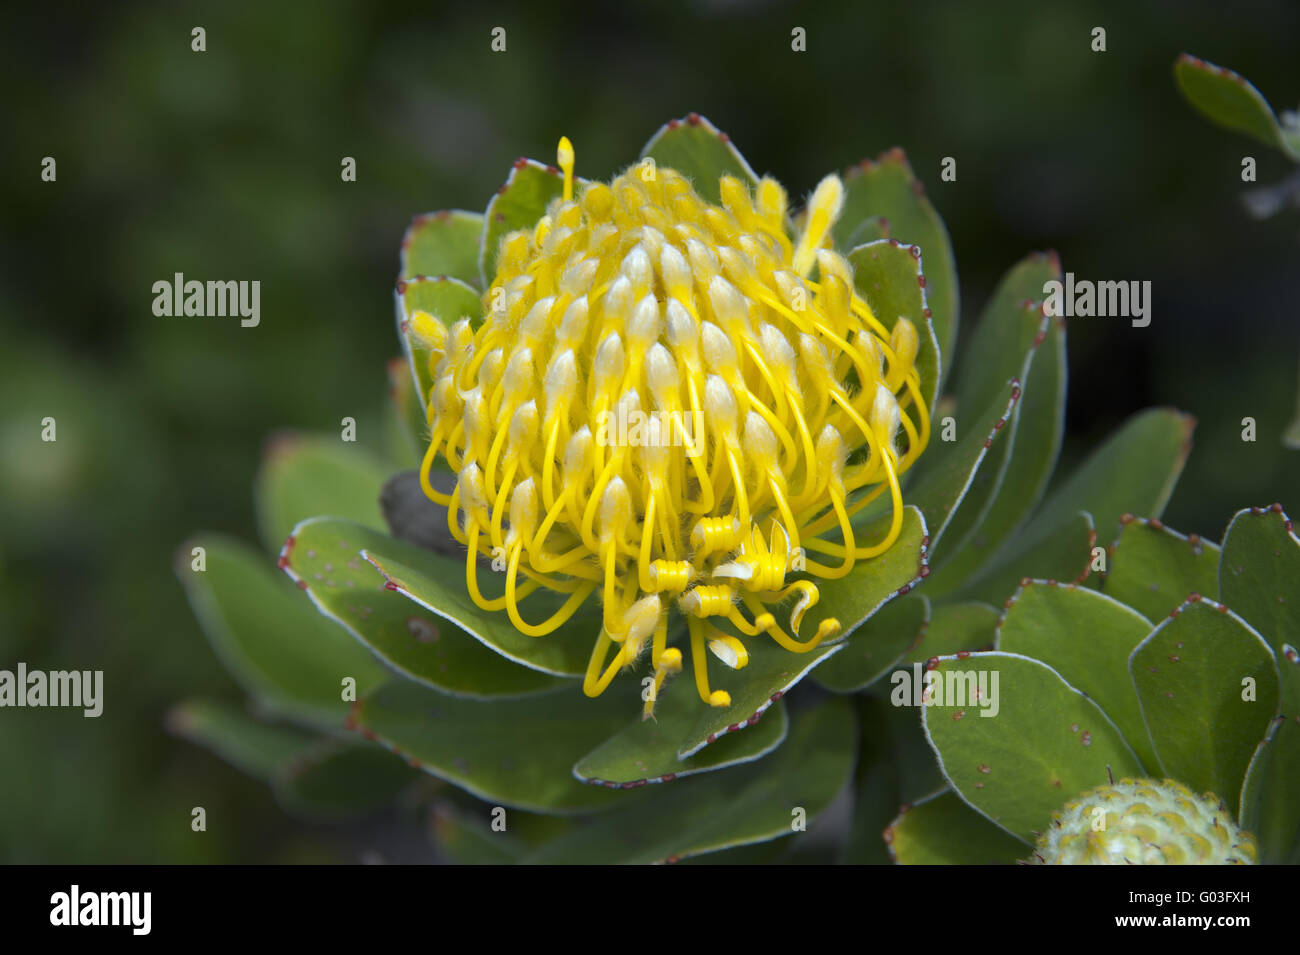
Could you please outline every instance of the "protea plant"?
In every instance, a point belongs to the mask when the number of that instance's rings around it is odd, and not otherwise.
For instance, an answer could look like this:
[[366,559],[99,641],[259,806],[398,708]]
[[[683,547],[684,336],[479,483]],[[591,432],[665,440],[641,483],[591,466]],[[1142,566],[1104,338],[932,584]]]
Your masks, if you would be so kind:
[[[1291,863],[1300,859],[1300,658],[1294,645],[1300,630],[1300,542],[1280,505],[1238,512],[1221,545],[1176,533],[1157,520],[1127,518],[1098,587],[1027,578],[1005,606],[991,651],[940,656],[927,663],[936,697],[923,711],[923,726],[940,764],[941,784],[902,813],[887,834],[899,862],[1027,860],[1050,863]],[[980,719],[980,704],[953,697],[963,673],[997,672],[1002,691],[996,719]]]
[[[694,114],[656,132],[637,162],[606,183],[576,178],[573,146],[561,139],[556,166],[520,159],[482,215],[454,210],[416,217],[404,239],[395,305],[405,357],[388,368],[396,412],[383,455],[331,436],[286,436],[271,442],[256,494],[267,555],[234,541],[203,536],[184,547],[177,568],[213,646],[258,705],[254,716],[206,702],[177,707],[172,725],[272,783],[290,809],[341,814],[394,802],[430,811],[437,848],[451,861],[663,862],[695,856],[756,861],[793,853],[855,861],[887,859],[881,833],[908,793],[937,770],[914,708],[889,706],[881,681],[903,663],[992,644],[1001,605],[1024,576],[1087,579],[1126,511],[1161,514],[1190,446],[1191,419],[1160,408],[1135,417],[1044,499],[1063,435],[1066,324],[1043,310],[1044,285],[1061,275],[1055,255],[1033,254],[1006,274],[975,328],[953,389],[944,378],[957,336],[957,280],[946,230],[899,150],[822,181],[796,214],[776,179],[757,176],[725,135]],[[852,823],[827,808],[852,801]],[[691,687],[673,680],[688,665]]]

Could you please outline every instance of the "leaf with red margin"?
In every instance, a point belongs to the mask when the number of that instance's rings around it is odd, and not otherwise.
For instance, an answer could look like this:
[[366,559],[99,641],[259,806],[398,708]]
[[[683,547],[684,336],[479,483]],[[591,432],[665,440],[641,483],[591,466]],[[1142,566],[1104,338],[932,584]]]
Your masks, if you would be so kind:
[[751,189],[758,183],[758,177],[727,135],[719,130],[707,119],[694,113],[681,120],[671,120],[657,131],[642,150],[641,157],[653,159],[656,165],[673,169],[690,179],[695,190],[707,202],[721,204],[719,180],[723,175],[734,176]]
[[[811,825],[825,811],[852,776],[856,729],[846,698],[831,698],[793,715],[787,743],[765,760],[656,787],[654,795],[601,815],[545,846],[526,861],[536,864],[637,864],[678,861],[683,858],[790,836],[802,841],[791,825],[793,807],[803,808]],[[619,794],[625,799],[638,794]]]
[[891,858],[901,865],[968,865],[1017,864],[1026,854],[1024,844],[965,803],[952,789],[945,788],[901,809],[899,814],[885,831],[884,836]]
[[[913,173],[902,150],[893,148],[874,162],[866,160],[844,172],[845,199],[843,211],[832,232],[835,243],[842,250],[852,247],[855,234],[870,217],[885,217],[888,221],[890,235],[904,242],[920,245],[926,264],[927,294],[940,355],[954,355],[958,324],[958,282],[952,247],[945,224],[925,195],[924,189]],[[940,372],[945,376],[951,369],[950,361]]]
[[1157,519],[1141,519],[1126,514],[1121,519],[1121,537],[1108,549],[1109,567],[1102,584],[1102,592],[1124,603],[1152,622],[1158,622],[1179,606],[1193,593],[1211,597],[1218,597],[1220,553],[1219,545],[1196,536],[1186,537],[1171,530]]
[[1259,90],[1243,77],[1233,71],[1184,53],[1176,60],[1174,72],[1177,84],[1188,101],[1205,116],[1219,125],[1252,137],[1268,145],[1276,147],[1293,160],[1300,161],[1300,129],[1280,126],[1272,108]]
[[[429,612],[385,586],[385,578],[361,556],[363,546],[388,540],[382,535],[343,521],[315,517],[299,524],[281,551],[280,566],[299,585],[322,615],[338,624],[398,674],[444,693],[478,699],[523,695],[554,690],[564,682],[530,667],[515,665],[444,617]],[[412,556],[428,553],[411,547]]]
[[480,244],[484,230],[484,214],[459,210],[443,210],[417,216],[413,218],[402,240],[400,258],[400,278],[409,279],[419,276],[444,276],[457,279],[471,286],[478,286],[481,280],[478,267]]
[[[1278,710],[1279,682],[1276,657],[1261,636],[1227,607],[1207,598],[1194,598],[1175,610],[1134,650],[1128,662],[1141,710],[1161,771],[1200,792],[1212,791],[1237,815],[1242,782],[1259,741],[1265,737]],[[1253,680],[1254,694],[1247,698],[1243,686],[1247,679]]]
[[609,787],[671,782],[679,778],[758,760],[774,750],[785,740],[788,730],[788,718],[784,704],[778,703],[740,732],[731,733],[685,760],[678,755],[682,739],[689,734],[707,706],[692,687],[683,685],[664,693],[656,705],[653,719],[636,721],[602,743],[579,760],[573,769],[574,776],[586,782]]
[[442,695],[408,681],[395,680],[363,698],[353,708],[351,723],[366,739],[373,739],[410,762],[412,766],[436,776],[487,802],[542,813],[567,814],[609,808],[630,797],[579,782],[571,772],[576,759],[625,725],[630,702],[626,693],[610,692],[593,700],[587,697],[573,685],[544,697],[474,701]]

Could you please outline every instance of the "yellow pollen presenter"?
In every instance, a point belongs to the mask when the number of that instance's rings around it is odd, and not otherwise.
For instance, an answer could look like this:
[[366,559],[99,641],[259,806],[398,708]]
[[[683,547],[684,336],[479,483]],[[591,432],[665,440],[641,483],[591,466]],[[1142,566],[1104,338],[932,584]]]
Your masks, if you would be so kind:
[[[505,235],[480,324],[464,319],[448,328],[420,312],[412,320],[431,343],[428,445],[420,475],[425,494],[448,508],[450,531],[466,546],[467,592],[483,610],[504,611],[519,632],[541,639],[565,625],[588,599],[600,600],[602,616],[583,686],[594,697],[648,652],[653,680],[645,715],[688,651],[696,690],[711,706],[729,706],[729,693],[709,688],[709,655],[734,670],[746,667],[754,641],[767,639],[798,655],[840,635],[841,621],[827,617],[801,637],[801,623],[820,598],[816,580],[839,578],[894,545],[904,521],[900,479],[927,446],[931,427],[917,369],[918,329],[901,316],[888,329],[855,291],[852,265],[831,247],[830,233],[844,203],[844,186],[833,174],[818,183],[795,229],[781,184],[764,177],[753,190],[729,175],[719,179],[720,206],[704,201],[687,178],[670,168],[636,165],[610,182],[574,182],[574,149],[566,137],[556,150],[564,188],[533,228]],[[488,599],[479,588],[478,559],[505,554],[504,595]],[[893,519],[865,540],[852,517],[878,498]],[[435,490],[429,472],[440,455],[459,478],[450,496]],[[563,594],[544,619],[530,618],[526,598],[541,589]]]

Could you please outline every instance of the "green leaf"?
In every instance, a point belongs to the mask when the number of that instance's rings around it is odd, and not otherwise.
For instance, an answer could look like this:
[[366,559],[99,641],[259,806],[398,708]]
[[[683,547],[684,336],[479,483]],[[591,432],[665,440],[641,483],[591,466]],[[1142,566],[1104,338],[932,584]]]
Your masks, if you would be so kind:
[[[582,676],[601,626],[602,612],[594,596],[563,625],[544,637],[529,637],[515,628],[506,612],[487,612],[475,605],[467,592],[465,560],[456,560],[362,528],[340,528],[347,541],[386,578],[388,587],[459,628],[495,652],[513,662],[547,674],[564,677]],[[526,621],[539,621],[547,618],[564,602],[564,596],[542,590],[520,602],[520,612]],[[478,580],[486,598],[498,595],[486,593],[496,582],[488,578],[505,576],[478,567]]]
[[991,605],[975,601],[938,604],[933,607],[928,625],[919,644],[904,657],[903,664],[923,663],[934,657],[953,655],[960,651],[971,651],[993,648],[1000,619],[1000,612]]
[[978,599],[993,603],[1003,603],[1015,590],[1021,581],[1031,574],[1040,574],[1045,579],[1082,583],[1089,576],[1096,535],[1091,516],[1082,511],[1050,537],[1041,540],[1029,549],[1017,552],[989,572],[980,576],[958,592],[961,597]]
[[[344,679],[353,678],[358,695],[380,684],[387,675],[381,665],[345,632],[319,616],[286,579],[277,574],[271,560],[242,542],[219,536],[205,536],[186,545],[178,555],[176,570],[201,626],[228,671],[252,695],[276,715],[312,725],[342,727],[350,704],[343,699]],[[192,570],[192,546],[205,547],[206,571]]]
[[[1036,501],[1059,451],[1060,427],[1053,433],[1054,419],[1063,416],[1063,393],[1059,387],[1037,397],[1029,420],[1022,409],[1033,393],[1023,393],[1001,440],[990,451],[948,532],[950,555],[944,558],[946,580],[964,580],[987,565],[995,552]],[[1022,386],[1032,377],[1051,389],[1051,374],[1032,375],[1039,349],[1054,324],[1041,305],[1044,284],[1059,275],[1059,263],[1054,256],[1035,254],[1016,264],[1003,277],[984,310],[962,362],[956,390],[958,420],[969,423],[970,417],[997,403],[1008,379]],[[1035,428],[1026,439],[1047,442],[1043,447],[1030,446],[1018,455],[1021,422],[1028,420]],[[1017,467],[1025,473],[1012,475]]]
[[946,789],[910,806],[906,806],[886,831],[885,838],[894,861],[906,865],[968,865],[1015,864],[1026,855],[1024,844],[966,804],[956,793]]
[[[1070,797],[1108,781],[1108,771],[1116,778],[1141,775],[1141,765],[1118,731],[1094,701],[1070,685],[1047,664],[1008,652],[975,653],[964,659],[942,657],[934,673],[943,678],[943,690],[935,689],[934,702],[922,708],[924,727],[941,762],[944,774],[966,802],[1008,831],[1029,843],[1050,823],[1051,814]],[[979,702],[971,702],[968,684],[980,671],[987,674],[987,691]],[[985,701],[995,701],[997,715],[984,719],[995,707],[982,708]]]
[[930,619],[930,602],[921,594],[911,594],[886,605],[871,617],[847,639],[845,649],[818,669],[814,678],[817,683],[835,692],[854,692],[868,688],[888,674],[922,638]]
[[1193,593],[1213,597],[1218,596],[1219,546],[1198,536],[1185,537],[1164,526],[1160,521],[1126,517],[1122,521],[1121,533],[1110,557],[1110,568],[1104,579],[1103,592],[1129,606],[1153,622],[1161,620]]
[[389,471],[381,460],[363,447],[333,436],[290,433],[277,434],[268,444],[255,485],[255,500],[260,534],[268,552],[277,553],[296,524],[309,517],[327,515],[347,519],[372,528],[386,527],[379,504],[380,491]]
[[1253,508],[1240,511],[1234,517],[1226,533],[1219,568],[1219,586],[1222,600],[1268,641],[1280,665],[1288,663],[1283,681],[1288,712],[1300,711],[1300,666],[1296,666],[1296,646],[1300,646],[1300,540],[1294,532],[1292,521],[1278,504],[1270,508]]
[[[1080,510],[1089,513],[1101,541],[1107,545],[1116,538],[1121,517],[1127,513],[1161,516],[1190,451],[1195,418],[1172,409],[1154,408],[1133,415],[1083,462],[1070,477],[1053,490],[1027,526],[1014,539],[998,559],[998,565],[1006,565],[1074,522]],[[1035,577],[1049,575],[1034,571]]]
[[840,862],[848,864],[888,864],[891,860],[882,834],[897,814],[899,805],[917,801],[945,784],[934,755],[923,734],[918,709],[911,706],[897,706],[887,699],[860,696],[855,699],[859,722],[860,750],[856,774],[853,818],[848,836],[841,846]]
[[518,863],[530,850],[509,832],[492,831],[489,818],[475,818],[470,814],[446,803],[438,803],[431,813],[432,838],[436,846],[447,862],[456,865],[508,865]]
[[1146,726],[1127,669],[1127,659],[1150,632],[1151,624],[1137,612],[1108,596],[1077,586],[1030,580],[1016,593],[999,626],[997,649],[1039,660],[1053,668],[1067,683],[1091,697],[1113,722],[1140,759],[1148,775],[1155,773],[1159,764],[1147,736]]
[[[906,506],[899,537],[887,551],[870,560],[858,562],[846,576],[833,580],[818,580],[819,602],[808,610],[802,623],[805,638],[827,617],[839,620],[844,634],[850,635],[886,603],[913,590],[929,571],[926,562],[926,525],[918,509]],[[679,755],[686,758],[723,734],[745,724],[801,680],[808,672],[845,647],[844,641],[821,645],[803,655],[786,651],[765,635],[743,639],[749,654],[749,664],[742,670],[715,668],[710,672],[714,686],[731,694],[731,706],[706,709]],[[884,534],[889,518],[880,518],[858,538],[859,542],[879,540]],[[789,621],[781,620],[781,625],[789,630]]]
[[[507,660],[444,617],[434,615],[384,586],[384,578],[360,556],[362,548],[376,543],[388,548],[390,539],[352,524],[328,519],[309,519],[294,529],[293,544],[284,551],[284,569],[304,590],[322,614],[337,623],[400,675],[446,693],[479,699],[520,695],[550,690],[563,685],[563,681]],[[399,542],[400,547],[423,559],[424,552]]]
[[[865,161],[847,172],[844,179],[845,205],[832,233],[836,246],[841,249],[851,248],[860,240],[853,237],[866,218],[880,216],[888,218],[890,235],[904,242],[920,245],[925,264],[927,300],[933,314],[933,324],[941,357],[953,355],[958,325],[958,283],[951,243],[944,223],[925,195],[923,188],[912,172],[902,151],[895,148],[874,162]],[[951,364],[941,369],[940,389]]]
[[451,798],[437,801],[430,812],[431,839],[446,861],[459,865],[516,864],[533,851],[572,828],[574,822],[564,817],[541,815],[512,810],[502,816],[503,810],[463,796],[458,804],[455,790]]
[[768,754],[783,742],[788,732],[788,718],[783,704],[777,703],[751,726],[732,733],[684,760],[677,755],[708,706],[690,686],[679,686],[665,693],[657,703],[653,719],[643,721],[640,717],[579,760],[572,772],[579,778],[590,783],[629,786],[647,783],[666,783],[682,777],[754,761]]
[[563,194],[563,174],[555,167],[542,164],[530,159],[521,158],[516,160],[507,179],[490,201],[485,212],[479,263],[480,286],[485,289],[490,288],[495,278],[501,241],[508,233],[523,229],[532,229],[545,213],[550,202]]
[[[905,317],[916,326],[920,338],[916,365],[920,378],[920,392],[928,410],[933,409],[937,400],[942,357],[939,352],[930,309],[926,297],[926,279],[923,273],[920,246],[903,245],[894,240],[882,239],[855,247],[846,256],[853,267],[855,288],[884,327],[892,331],[900,317]],[[918,428],[920,423],[914,404],[906,407]]]
[[1265,861],[1300,863],[1300,768],[1300,546],[1291,521],[1278,505],[1240,511],[1234,518],[1226,532],[1219,570],[1221,599],[1260,633],[1273,649],[1280,677],[1281,711],[1285,718],[1272,727],[1269,739],[1261,745],[1243,786],[1242,823],[1257,833]]
[[393,681],[358,702],[353,717],[355,727],[420,768],[488,802],[543,813],[569,813],[616,806],[619,797],[607,790],[579,782],[572,774],[573,763],[604,739],[621,729],[630,710],[627,694],[610,692],[596,699],[587,699],[577,687],[569,687],[546,696],[478,702],[441,695],[406,681]]
[[[1266,642],[1236,615],[1207,598],[1187,602],[1159,626],[1133,651],[1129,666],[1151,740],[1163,772],[1198,791],[1215,792],[1236,815],[1246,768],[1278,711],[1278,672],[1274,657]],[[1247,701],[1244,682],[1253,679],[1254,695]]]
[[479,213],[456,210],[444,210],[414,217],[403,238],[401,248],[401,278],[410,279],[419,276],[445,276],[457,279],[471,286],[479,285],[481,278],[478,266],[481,240],[484,232],[484,216]]
[[842,247],[852,249],[864,244],[890,238],[890,224],[888,219],[882,216],[870,216],[857,226]]
[[[792,653],[779,646],[767,634],[744,638],[749,657],[747,666],[739,670],[714,665],[710,669],[711,688],[726,690],[732,698],[728,707],[701,706],[691,727],[678,741],[677,758],[685,760],[716,744],[726,736],[753,725],[794,686],[815,668],[843,650],[844,643],[821,644],[807,653]],[[683,672],[664,694],[693,694],[698,698],[687,663]]]
[[1023,396],[1016,410],[1012,438],[1006,448],[1009,460],[993,501],[950,565],[953,577],[961,577],[989,566],[1016,531],[1022,526],[1042,497],[1056,465],[1063,438],[1066,376],[1065,323],[1060,319],[1048,319],[1045,342],[1036,347],[1031,357]]
[[450,327],[463,318],[476,322],[482,315],[482,301],[479,291],[457,278],[416,276],[410,279],[399,279],[394,294],[395,312],[399,337],[418,390],[417,397],[422,408],[426,405],[431,385],[431,343],[421,337],[412,321],[417,312],[425,312],[445,326]]
[[721,201],[719,178],[724,175],[734,176],[751,189],[757,185],[758,177],[727,136],[705,118],[692,113],[683,120],[671,120],[658,130],[642,150],[641,158],[653,158],[656,165],[673,169],[690,179],[696,192],[708,202],[719,205]]
[[1300,131],[1282,129],[1272,108],[1260,92],[1243,77],[1232,71],[1183,53],[1175,63],[1175,78],[1180,89],[1191,104],[1209,119],[1221,126],[1247,135],[1281,150],[1292,159],[1300,162]]
[[340,819],[377,810],[389,805],[416,776],[411,768],[378,746],[334,740],[326,740],[280,764],[273,780],[273,787],[279,803],[290,812],[314,819]]
[[[906,499],[922,511],[931,530],[931,550],[939,546],[953,521],[954,515],[969,506],[980,508],[982,499],[988,496],[988,485],[995,486],[998,479],[996,457],[990,461],[990,449],[1006,441],[1009,436],[1007,425],[1021,396],[1019,383],[1007,382],[998,400],[991,403],[979,416],[958,426],[957,440],[950,445],[941,443],[942,423],[937,420],[931,445],[917,463],[918,474],[906,492]],[[942,592],[943,586],[938,575],[930,583],[931,591]]]
[[1300,865],[1300,809],[1294,796],[1300,787],[1300,722],[1292,715],[1281,715],[1271,724],[1269,733],[1259,745],[1248,767],[1242,787],[1240,825],[1258,836],[1262,863]]
[[669,861],[792,835],[796,809],[803,809],[809,824],[827,807],[849,779],[853,767],[854,727],[850,707],[844,699],[830,699],[793,717],[788,741],[773,756],[760,762],[679,781],[656,791],[653,798],[603,814],[543,848],[527,861],[544,864],[633,864]]
[[166,725],[171,733],[206,748],[237,769],[264,782],[269,782],[279,766],[309,748],[317,738],[299,729],[268,724],[253,717],[243,707],[219,701],[191,700],[173,707],[167,714]]

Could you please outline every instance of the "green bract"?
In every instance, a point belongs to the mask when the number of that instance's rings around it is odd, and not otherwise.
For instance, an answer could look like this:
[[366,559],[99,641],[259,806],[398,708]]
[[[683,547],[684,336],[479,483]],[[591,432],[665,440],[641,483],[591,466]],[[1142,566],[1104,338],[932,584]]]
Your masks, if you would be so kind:
[[[1277,674],[1286,646],[1268,643],[1295,620],[1263,620],[1275,582],[1259,577],[1260,549],[1295,544],[1273,513],[1240,516],[1223,549],[1223,598],[1236,612],[1222,615],[1205,599],[1150,635],[1156,596],[1175,607],[1194,589],[1207,592],[1205,563],[1128,544],[1137,524],[1127,523],[1105,588],[1127,588],[1136,610],[1086,586],[1126,512],[1160,515],[1189,451],[1192,420],[1166,408],[1137,414],[1065,479],[1051,482],[1064,430],[1066,325],[1043,310],[1044,284],[1062,275],[1054,254],[1033,254],[1008,271],[965,343],[950,395],[944,383],[958,337],[958,287],[949,236],[899,150],[849,170],[833,242],[853,266],[857,292],[887,324],[905,316],[921,334],[916,368],[934,416],[931,446],[905,477],[903,526],[894,545],[837,580],[821,580],[818,611],[841,621],[844,633],[804,655],[755,642],[747,666],[717,677],[731,704],[710,707],[686,687],[669,687],[650,723],[641,720],[640,672],[590,700],[578,685],[601,619],[594,603],[543,639],[522,635],[504,614],[482,612],[465,593],[464,554],[445,532],[445,514],[410,491],[411,469],[427,439],[428,345],[411,330],[417,310],[450,324],[478,319],[504,234],[534,225],[563,187],[562,174],[541,163],[519,160],[483,215],[455,210],[416,217],[404,239],[394,305],[409,374],[389,370],[395,408],[383,454],[322,435],[274,442],[255,490],[267,551],[204,535],[184,547],[177,568],[213,647],[256,704],[251,715],[198,701],[179,708],[172,726],[253,774],[271,780],[287,809],[332,815],[377,806],[397,792],[433,803],[432,837],[446,859],[464,862],[652,862],[697,856],[752,861],[827,852],[803,833],[847,787],[855,799],[851,832],[835,840],[835,859],[885,861],[882,833],[902,802],[918,804],[893,830],[893,848],[903,860],[978,861],[1023,857],[1033,831],[1070,795],[1105,781],[1105,767],[1136,776],[1151,758],[1192,786],[1237,784],[1231,796],[1277,859],[1289,854],[1296,819],[1280,797],[1295,771],[1290,732],[1275,716],[1290,691]],[[889,677],[925,660],[1003,645],[1040,593],[1071,598],[1121,627],[1096,646],[1114,665],[1100,664],[1055,630],[1028,630],[991,655],[1003,670],[1002,713],[994,720],[889,704]],[[1222,724],[1183,727],[1188,734],[1223,733],[1203,767],[1184,746],[1162,684],[1128,683],[1127,654],[1158,655],[1180,640],[1256,679],[1259,702]],[[705,120],[694,116],[661,128],[643,153],[690,178],[700,196],[716,200],[720,175],[756,180],[733,144]],[[1208,692],[1210,665],[1189,651],[1184,667],[1159,674],[1185,692]],[[887,502],[855,516],[853,528],[874,541],[890,518]],[[1138,728],[1159,707],[1172,738],[1145,738]],[[1096,620],[1046,607],[1044,628]],[[1066,582],[1026,586],[1003,618],[997,610],[1026,576]],[[923,711],[949,779],[945,781],[920,732]],[[1026,769],[1068,753],[1059,780]],[[928,828],[963,827],[969,841],[933,837]],[[997,737],[1013,724],[1024,731],[1013,744]],[[207,569],[197,570],[194,547],[205,547]]]

